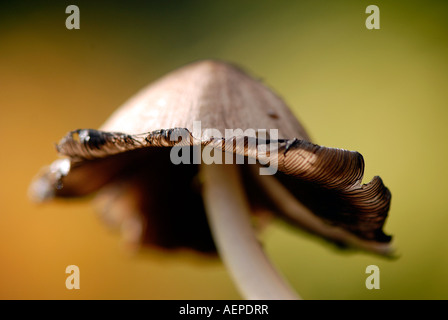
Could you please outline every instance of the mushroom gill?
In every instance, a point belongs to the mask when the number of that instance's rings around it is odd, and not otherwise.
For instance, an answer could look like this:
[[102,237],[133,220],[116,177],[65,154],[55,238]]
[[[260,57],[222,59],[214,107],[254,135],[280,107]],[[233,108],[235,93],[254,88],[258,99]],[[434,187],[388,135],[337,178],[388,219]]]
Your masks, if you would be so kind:
[[[206,60],[193,63],[169,74],[142,90],[114,113],[99,130],[83,129],[70,132],[56,145],[61,158],[43,170],[31,185],[31,196],[40,201],[53,198],[78,197],[96,193],[96,201],[106,221],[122,228],[126,240],[134,245],[141,243],[167,248],[187,247],[204,252],[218,252],[229,267],[245,297],[265,299],[277,298],[286,299],[297,297],[276,273],[260,249],[252,232],[248,215],[263,211],[268,211],[328,240],[382,254],[390,254],[390,238],[382,230],[389,210],[391,195],[378,176],[369,183],[363,185],[364,159],[358,152],[324,147],[311,143],[307,133],[282,100],[264,85],[233,65],[222,62]],[[257,263],[247,259],[259,259],[261,267],[255,273],[271,274],[262,286],[256,275],[253,281],[247,280],[248,265],[253,266]],[[212,159],[232,159],[232,164],[207,163],[202,157],[205,150]],[[260,175],[260,168],[275,167],[272,175]],[[173,154],[182,157],[182,163],[173,163]],[[260,136],[259,132],[275,132],[275,135]]]

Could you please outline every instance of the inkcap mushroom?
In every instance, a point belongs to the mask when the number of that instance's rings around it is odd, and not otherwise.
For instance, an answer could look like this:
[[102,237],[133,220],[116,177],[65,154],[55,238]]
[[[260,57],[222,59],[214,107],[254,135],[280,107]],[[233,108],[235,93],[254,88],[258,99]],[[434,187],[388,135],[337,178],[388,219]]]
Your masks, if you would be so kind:
[[208,253],[218,252],[245,299],[300,299],[298,295],[277,271],[260,246],[252,222],[267,212],[341,246],[361,249],[383,255],[391,254],[390,237],[382,231],[390,206],[391,194],[379,177],[363,185],[364,159],[358,152],[320,146],[312,143],[306,131],[286,105],[272,90],[234,65],[220,61],[206,60],[193,63],[172,72],[143,89],[112,114],[99,130],[81,129],[69,132],[56,147],[61,158],[42,170],[30,186],[30,196],[37,201],[59,198],[80,197],[95,194],[95,202],[106,222],[121,228],[125,241],[134,248],[143,243],[165,249],[188,248]]

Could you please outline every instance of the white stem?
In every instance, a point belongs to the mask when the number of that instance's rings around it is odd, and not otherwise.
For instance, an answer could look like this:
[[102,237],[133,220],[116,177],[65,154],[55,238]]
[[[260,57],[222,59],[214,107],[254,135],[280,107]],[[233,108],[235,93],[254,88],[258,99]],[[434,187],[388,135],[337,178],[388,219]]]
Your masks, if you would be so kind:
[[203,164],[201,170],[203,181],[203,197],[212,233],[220,255],[244,298],[251,300],[291,300],[300,298],[285,281],[268,259],[255,236],[251,223],[249,214],[250,210],[242,184],[237,165],[225,164],[213,164],[209,165]]

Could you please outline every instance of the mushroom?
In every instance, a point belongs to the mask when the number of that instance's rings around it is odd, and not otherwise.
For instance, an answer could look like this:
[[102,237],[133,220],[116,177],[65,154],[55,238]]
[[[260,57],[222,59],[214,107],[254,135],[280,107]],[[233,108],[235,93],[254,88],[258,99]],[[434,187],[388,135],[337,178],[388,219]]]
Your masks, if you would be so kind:
[[364,159],[358,152],[320,146],[312,143],[305,130],[282,100],[268,88],[236,66],[220,61],[205,60],[193,63],[170,73],[142,90],[116,111],[99,130],[82,129],[69,132],[57,145],[57,151],[62,157],[43,169],[29,187],[31,197],[39,201],[55,198],[80,197],[95,193],[95,202],[107,222],[121,228],[126,242],[133,248],[146,244],[167,249],[188,248],[207,253],[218,252],[231,274],[243,297],[249,299],[300,299],[299,294],[295,293],[269,260],[259,243],[253,222],[274,215],[341,246],[357,248],[383,255],[391,254],[390,237],[382,231],[389,210],[391,195],[379,177],[363,185]]

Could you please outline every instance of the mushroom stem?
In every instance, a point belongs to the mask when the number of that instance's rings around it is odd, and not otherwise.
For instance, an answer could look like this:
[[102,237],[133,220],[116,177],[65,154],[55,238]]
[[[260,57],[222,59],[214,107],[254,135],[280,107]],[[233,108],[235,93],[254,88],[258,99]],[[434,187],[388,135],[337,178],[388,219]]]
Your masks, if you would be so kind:
[[202,164],[201,171],[203,182],[203,196],[206,210],[211,230],[220,255],[224,263],[229,270],[233,279],[244,298],[250,300],[294,300],[300,298],[276,270],[264,252],[255,236],[250,220],[250,208],[242,184],[238,166],[234,164]]

